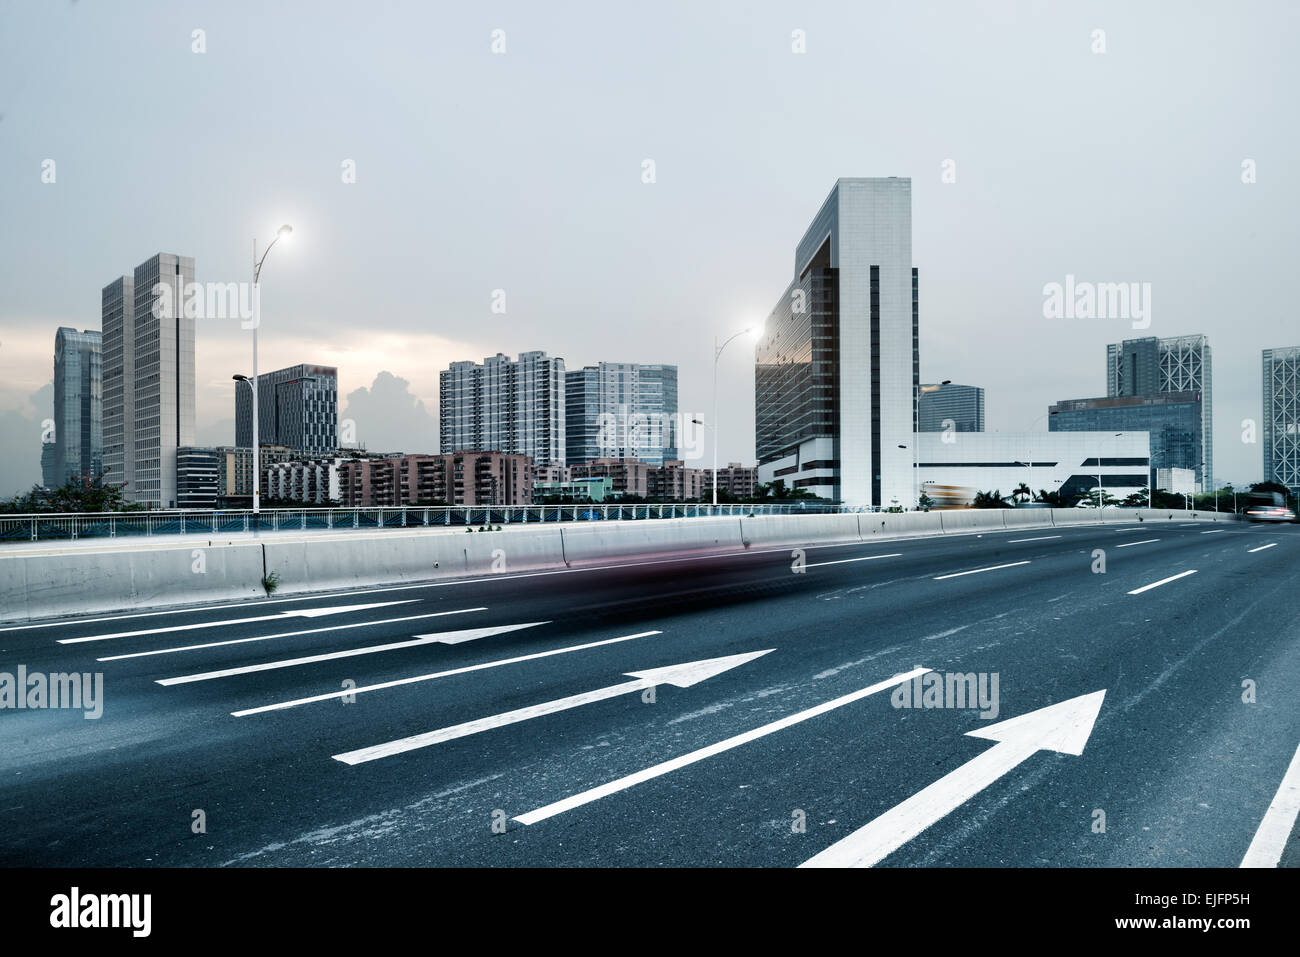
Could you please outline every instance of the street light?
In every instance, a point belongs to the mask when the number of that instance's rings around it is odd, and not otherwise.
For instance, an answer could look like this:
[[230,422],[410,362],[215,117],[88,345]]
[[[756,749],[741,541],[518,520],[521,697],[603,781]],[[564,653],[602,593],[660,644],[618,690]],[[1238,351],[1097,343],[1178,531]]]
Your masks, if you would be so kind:
[[[258,364],[257,358],[258,328],[260,324],[260,305],[253,326],[253,345],[252,376],[250,382],[252,389],[252,409],[253,413],[252,436],[253,477],[253,510],[256,517],[260,512],[260,454],[259,429]],[[280,239],[289,237],[292,232],[292,226],[285,224],[278,229],[276,236],[266,248],[259,260],[256,251],[256,237],[253,241],[253,285],[255,290],[258,285],[263,264],[271,249]],[[254,302],[260,302],[260,297],[254,296]],[[234,376],[240,380],[247,380],[242,376]],[[255,530],[258,523],[255,517]]]
[[736,338],[750,333],[761,332],[762,326],[747,328],[734,334],[719,345],[715,335],[715,350],[713,388],[713,458],[712,481],[712,504],[715,508],[718,503],[718,406],[718,367],[720,356],[727,345]]

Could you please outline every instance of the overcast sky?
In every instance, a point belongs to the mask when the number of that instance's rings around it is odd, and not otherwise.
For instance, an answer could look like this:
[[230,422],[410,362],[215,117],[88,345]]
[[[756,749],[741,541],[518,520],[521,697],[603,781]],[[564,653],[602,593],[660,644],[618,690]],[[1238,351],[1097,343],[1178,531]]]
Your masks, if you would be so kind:
[[[450,362],[542,348],[574,368],[601,360],[678,364],[683,411],[711,408],[712,341],[763,319],[791,278],[794,246],[838,176],[910,176],[913,180],[913,251],[921,275],[921,376],[985,386],[989,430],[1025,430],[1054,400],[1105,394],[1105,344],[1132,336],[1207,333],[1213,345],[1216,473],[1234,483],[1260,479],[1260,445],[1242,441],[1242,420],[1261,418],[1260,350],[1300,343],[1294,296],[1300,134],[1296,125],[1298,7],[1285,3],[709,3],[299,3],[4,0],[0,8],[0,494],[39,480],[40,420],[49,416],[55,328],[100,328],[100,288],[160,250],[194,257],[199,282],[247,280],[251,242],[291,222],[294,241],[274,249],[263,273],[262,370],[308,361],[340,367],[340,406],[369,448],[436,451],[437,373]],[[251,341],[235,320],[201,320],[197,341],[199,441],[233,442],[233,372],[249,372]],[[1082,281],[1151,283],[1151,327],[1141,332],[1124,320],[1044,319],[1043,287],[1070,274]],[[721,359],[721,458],[753,463],[753,347],[735,342]],[[1254,161],[1258,182],[1242,183],[1243,161]],[[55,160],[55,182],[41,182],[44,160]],[[496,289],[505,290],[505,314],[491,311]],[[944,161],[955,161],[956,183],[943,183]],[[504,31],[505,53],[493,53],[493,30]],[[344,161],[355,161],[356,182],[343,183]],[[655,183],[643,183],[644,160],[654,161]]]

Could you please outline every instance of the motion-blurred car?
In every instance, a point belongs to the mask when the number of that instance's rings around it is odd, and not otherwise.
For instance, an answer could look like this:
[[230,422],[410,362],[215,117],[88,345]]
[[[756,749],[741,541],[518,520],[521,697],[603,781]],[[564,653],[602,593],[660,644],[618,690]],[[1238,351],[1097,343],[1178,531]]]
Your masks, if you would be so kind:
[[1296,521],[1296,515],[1286,504],[1283,495],[1277,492],[1253,492],[1248,498],[1245,510],[1245,517],[1252,522],[1292,522]]

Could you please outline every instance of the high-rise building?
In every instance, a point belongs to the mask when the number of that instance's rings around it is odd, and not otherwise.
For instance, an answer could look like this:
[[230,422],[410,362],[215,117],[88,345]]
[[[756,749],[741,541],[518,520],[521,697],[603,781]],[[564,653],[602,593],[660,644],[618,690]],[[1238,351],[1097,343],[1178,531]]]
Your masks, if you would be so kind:
[[[311,364],[301,364],[257,376],[259,444],[280,445],[311,456],[323,455],[338,450],[337,368]],[[252,384],[248,379],[237,383],[235,400],[236,446],[252,448]]]
[[1285,348],[1263,350],[1263,460],[1265,480],[1277,482],[1288,487],[1295,494],[1300,494],[1300,346]]
[[443,454],[464,451],[491,451],[530,456],[538,465],[566,464],[564,359],[548,357],[544,351],[520,353],[517,362],[500,353],[479,363],[455,362],[440,373],[440,449]]
[[1196,463],[1197,477],[1203,488],[1209,488],[1214,479],[1213,468],[1212,354],[1205,334],[1169,338],[1144,337],[1107,345],[1107,397],[1138,396],[1165,393],[1199,393],[1202,418],[1200,460]]
[[72,328],[60,327],[56,333],[54,359],[54,405],[55,459],[53,465],[53,486],[61,486],[71,477],[97,476],[102,466],[102,369],[101,332],[89,330],[79,332]]
[[982,387],[949,383],[922,385],[920,390],[919,409],[919,432],[985,432],[985,393]]
[[161,252],[137,266],[132,277],[124,276],[107,285],[102,292],[103,348],[103,463],[108,472],[106,482],[124,485],[124,502],[164,508],[177,508],[176,449],[193,444],[195,412],[194,318],[185,316],[185,288],[194,282],[194,259]]
[[756,446],[760,483],[783,479],[787,484],[848,505],[882,507],[914,505],[912,437],[919,421],[919,277],[911,262],[911,180],[892,177],[839,179],[796,248],[794,278],[772,312],[756,349]]
[[637,459],[655,465],[677,458],[676,435],[677,413],[677,366],[600,362],[600,364],[566,372],[566,460],[569,465],[593,461],[598,458]]
[[41,455],[42,485],[47,488],[56,488],[65,483],[60,481],[58,463],[58,450],[56,442],[50,441],[41,443]]
[[[1167,392],[1136,395],[1064,400],[1049,408],[1048,426],[1050,432],[1093,432],[1098,433],[1149,432],[1150,469],[1158,471],[1174,469],[1195,471],[1195,483],[1203,482],[1200,473],[1204,435],[1204,413],[1201,392]],[[1157,483],[1154,488],[1165,488]]]

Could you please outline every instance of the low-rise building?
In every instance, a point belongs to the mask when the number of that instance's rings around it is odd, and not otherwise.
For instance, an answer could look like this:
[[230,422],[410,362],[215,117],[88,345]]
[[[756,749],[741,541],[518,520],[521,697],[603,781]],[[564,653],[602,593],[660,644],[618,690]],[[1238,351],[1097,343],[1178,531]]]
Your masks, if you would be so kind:
[[634,459],[600,458],[589,462],[568,466],[571,480],[608,477],[611,481],[612,491],[615,497],[645,499],[648,495],[650,465]]
[[325,506],[341,501],[340,467],[345,460],[340,457],[324,457],[273,463],[264,470],[261,493],[264,500],[302,503],[306,505]]
[[667,460],[662,466],[650,468],[648,474],[648,498],[652,500],[671,501],[694,501],[703,498],[706,485],[705,470],[686,466],[683,460]]
[[[758,480],[758,466],[747,467],[737,462],[731,462],[726,467],[717,469],[717,478],[719,493],[725,493],[736,499],[748,499],[757,496]],[[704,469],[704,483],[703,490],[705,495],[711,497],[713,488],[713,469]]]
[[340,463],[340,497],[343,505],[353,507],[389,507],[442,504],[459,506],[524,505],[532,503],[533,471],[532,459],[525,455],[496,452],[463,451],[443,454],[394,455],[347,459]]

